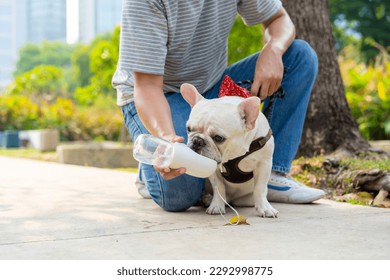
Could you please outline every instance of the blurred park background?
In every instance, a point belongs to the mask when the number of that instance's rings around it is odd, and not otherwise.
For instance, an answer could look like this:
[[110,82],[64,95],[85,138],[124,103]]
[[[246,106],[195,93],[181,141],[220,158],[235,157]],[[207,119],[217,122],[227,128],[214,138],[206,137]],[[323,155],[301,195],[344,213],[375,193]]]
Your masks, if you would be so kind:
[[[116,67],[119,45],[121,0],[56,0],[50,1],[40,0],[0,0],[0,60],[2,65],[0,69],[1,82],[0,97],[0,132],[46,129],[59,129],[59,141],[130,141],[124,128],[120,109],[116,105],[116,93],[110,83]],[[390,9],[388,0],[328,0],[328,8],[340,68],[349,107],[363,137],[368,140],[390,140],[390,63],[389,59],[390,41]],[[229,64],[261,49],[261,26],[246,28],[238,16],[229,38]],[[68,39],[70,22],[78,27],[77,37],[73,38],[73,43],[65,38],[68,25]],[[24,42],[18,46],[15,56],[10,50],[15,51],[15,30],[24,35]],[[12,75],[8,77],[5,69],[12,69]],[[77,5],[76,10],[70,10],[69,5]],[[23,3],[27,5],[23,8],[19,8]],[[12,66],[5,66],[6,61]]]

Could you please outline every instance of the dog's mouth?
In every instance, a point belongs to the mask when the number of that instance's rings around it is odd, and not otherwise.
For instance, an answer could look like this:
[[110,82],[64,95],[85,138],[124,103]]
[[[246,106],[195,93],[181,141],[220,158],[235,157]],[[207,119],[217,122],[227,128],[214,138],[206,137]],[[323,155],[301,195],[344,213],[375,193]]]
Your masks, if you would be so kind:
[[192,138],[190,144],[191,142],[190,147],[191,149],[200,154],[201,154],[202,150],[207,146],[207,144],[206,140],[201,137],[197,136],[196,136]]
[[203,155],[201,156],[210,157],[204,153],[202,148],[197,147],[191,144],[190,146],[189,144],[189,148],[191,149],[198,154]]
[[209,151],[209,149],[207,149],[206,145],[202,147],[198,147],[197,145],[193,145],[193,142],[189,142],[191,143],[188,143],[188,147],[192,149],[192,150],[198,154],[202,155],[203,156],[214,160],[218,163],[222,162],[219,156]]

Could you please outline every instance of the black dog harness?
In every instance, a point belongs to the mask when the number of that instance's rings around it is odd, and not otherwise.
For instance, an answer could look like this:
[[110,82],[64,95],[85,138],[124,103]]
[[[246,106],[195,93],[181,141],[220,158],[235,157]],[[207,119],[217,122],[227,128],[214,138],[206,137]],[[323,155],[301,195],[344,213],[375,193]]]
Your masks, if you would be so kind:
[[254,177],[253,172],[245,172],[239,169],[238,165],[240,161],[250,154],[259,150],[264,147],[267,142],[272,136],[272,130],[270,129],[266,136],[257,138],[251,142],[248,152],[242,156],[230,160],[223,164],[224,168],[225,168],[226,172],[221,173],[224,179],[230,182],[235,183],[243,183],[248,181]]

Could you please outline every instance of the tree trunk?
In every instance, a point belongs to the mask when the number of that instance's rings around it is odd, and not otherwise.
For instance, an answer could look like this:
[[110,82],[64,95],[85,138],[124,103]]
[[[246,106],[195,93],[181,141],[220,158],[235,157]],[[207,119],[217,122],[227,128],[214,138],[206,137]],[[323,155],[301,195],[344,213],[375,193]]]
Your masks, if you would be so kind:
[[335,41],[333,37],[328,12],[327,0],[286,0],[282,3],[296,26],[297,38],[305,40],[314,48],[317,53],[319,62],[319,70],[317,79],[314,87],[309,105],[300,147],[297,156],[313,156],[322,153],[328,154],[337,150],[341,152],[354,153],[371,148],[369,143],[362,137],[354,120],[346,100],[344,87],[337,59],[335,45]]

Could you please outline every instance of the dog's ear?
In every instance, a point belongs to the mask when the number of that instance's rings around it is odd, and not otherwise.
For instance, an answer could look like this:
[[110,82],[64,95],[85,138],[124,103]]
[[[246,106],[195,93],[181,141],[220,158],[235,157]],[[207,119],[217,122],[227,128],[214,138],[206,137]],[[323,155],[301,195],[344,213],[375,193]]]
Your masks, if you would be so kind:
[[197,103],[200,101],[205,99],[197,90],[193,85],[186,83],[185,83],[181,85],[180,91],[183,97],[191,107],[194,107],[196,103]]
[[245,99],[237,106],[242,117],[244,118],[245,122],[246,129],[249,130],[253,129],[255,126],[256,121],[258,117],[260,108],[260,99],[257,97],[250,97]]

